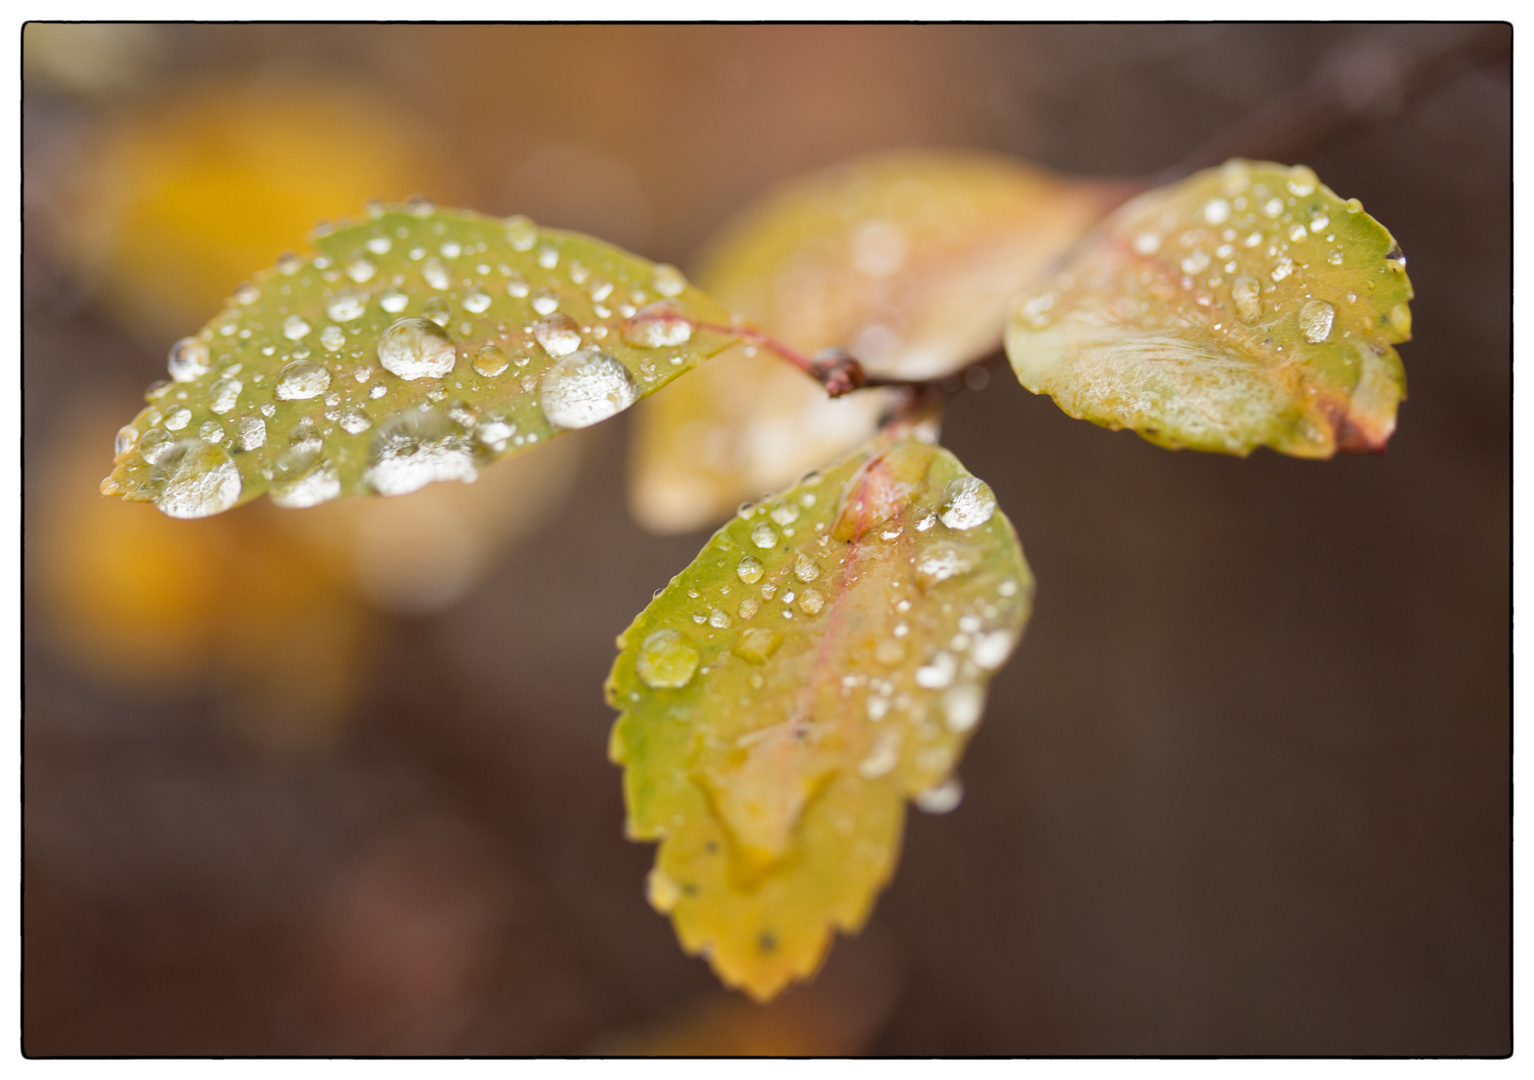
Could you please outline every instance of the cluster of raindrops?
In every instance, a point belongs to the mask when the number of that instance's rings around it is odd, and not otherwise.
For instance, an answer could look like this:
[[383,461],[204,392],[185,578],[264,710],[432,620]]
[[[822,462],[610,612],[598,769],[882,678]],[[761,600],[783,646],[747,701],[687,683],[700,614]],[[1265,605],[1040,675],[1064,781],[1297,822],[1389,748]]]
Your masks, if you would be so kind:
[[613,416],[692,363],[696,324],[684,301],[686,281],[674,267],[650,264],[591,241],[542,230],[523,216],[496,220],[440,211],[419,198],[399,208],[369,203],[366,220],[316,229],[318,254],[281,256],[273,269],[238,289],[224,311],[197,335],[177,342],[167,359],[170,379],[151,388],[148,407],[118,435],[118,466],[102,491],[153,500],[178,517],[217,513],[266,486],[279,506],[308,507],[355,489],[398,495],[438,480],[471,480],[489,459]]

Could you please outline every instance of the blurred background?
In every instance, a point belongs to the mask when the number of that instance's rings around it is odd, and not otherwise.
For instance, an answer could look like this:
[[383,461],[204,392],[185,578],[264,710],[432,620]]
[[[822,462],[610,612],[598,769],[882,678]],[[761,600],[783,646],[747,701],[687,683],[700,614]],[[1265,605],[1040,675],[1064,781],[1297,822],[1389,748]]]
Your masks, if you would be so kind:
[[[1472,32],[1460,26],[554,27],[32,25],[24,31],[24,1049],[30,1054],[587,1054],[591,1053],[1496,1055],[1510,1052],[1510,71],[1481,62],[1416,95],[1399,73]],[[860,937],[837,942],[819,978],[764,1009],[722,989],[643,899],[652,848],[627,842],[601,689],[617,635],[707,535],[651,536],[632,522],[624,501],[628,415],[421,496],[281,512],[262,502],[190,523],[98,496],[116,428],[133,416],[173,340],[198,328],[237,284],[325,219],[408,194],[590,232],[686,270],[714,230],[781,180],[874,151],[920,145],[1000,151],[1070,175],[1149,176],[1336,64],[1357,73],[1359,128],[1306,156],[1324,182],[1386,223],[1410,258],[1415,340],[1402,347],[1410,388],[1388,456],[1317,462],[1172,453],[1070,419],[995,363],[949,402],[944,442],[997,491],[1040,581],[1037,612],[960,770],[968,794],[953,814],[911,816],[901,868]]]

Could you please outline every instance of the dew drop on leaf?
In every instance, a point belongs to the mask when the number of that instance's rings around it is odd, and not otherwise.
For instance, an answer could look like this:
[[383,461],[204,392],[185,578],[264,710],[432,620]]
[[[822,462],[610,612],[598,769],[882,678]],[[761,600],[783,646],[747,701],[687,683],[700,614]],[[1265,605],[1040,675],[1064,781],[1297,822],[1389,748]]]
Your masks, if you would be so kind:
[[540,385],[540,404],[547,421],[556,427],[568,429],[583,428],[609,418],[628,408],[639,396],[638,389],[627,368],[608,353],[588,346],[560,359],[546,371]]
[[238,469],[225,450],[196,439],[186,439],[169,446],[156,460],[151,478],[151,488],[156,491],[153,502],[161,512],[175,518],[195,519],[223,512],[233,507],[238,501],[242,486]]
[[1336,313],[1335,305],[1323,300],[1310,300],[1303,305],[1298,316],[1300,326],[1306,340],[1312,344],[1319,344],[1326,341],[1331,335]]
[[398,320],[385,330],[378,340],[377,352],[381,365],[387,370],[403,379],[442,378],[451,373],[456,363],[457,349],[448,333],[429,319],[411,317]]
[[181,382],[190,381],[204,374],[209,370],[208,361],[209,356],[207,347],[202,341],[189,337],[180,340],[171,349],[167,365],[168,370],[174,381]]
[[312,361],[298,360],[287,364],[279,373],[275,391],[276,397],[281,400],[305,400],[317,397],[328,389],[331,379],[329,371],[323,366]]
[[679,688],[686,686],[691,680],[699,662],[699,654],[676,630],[663,629],[650,634],[641,645],[636,661],[636,670],[641,680],[650,687],[656,689]]
[[943,502],[939,510],[940,521],[950,529],[966,531],[989,522],[996,508],[996,500],[988,486],[976,477],[966,476],[954,480],[945,488]]

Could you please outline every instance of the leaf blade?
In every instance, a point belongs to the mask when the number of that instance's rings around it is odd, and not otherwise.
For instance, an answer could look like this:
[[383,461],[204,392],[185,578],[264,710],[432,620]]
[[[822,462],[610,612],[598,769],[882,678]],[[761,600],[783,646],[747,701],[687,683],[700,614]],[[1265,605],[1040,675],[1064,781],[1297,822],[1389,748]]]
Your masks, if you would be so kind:
[[1236,160],[1142,196],[1119,209],[1075,249],[1052,280],[1019,298],[1008,321],[1007,352],[1020,382],[1035,393],[1048,393],[1070,415],[1114,429],[1128,428],[1159,445],[1242,455],[1262,445],[1298,457],[1330,457],[1336,452],[1382,451],[1394,428],[1397,404],[1405,397],[1405,374],[1392,344],[1409,338],[1411,287],[1393,237],[1353,200],[1343,201],[1305,168]]
[[403,494],[438,480],[473,480],[482,465],[532,449],[539,442],[612,416],[734,342],[725,311],[675,272],[579,234],[538,228],[521,217],[502,220],[422,205],[389,209],[317,236],[314,255],[284,259],[240,290],[221,314],[171,352],[173,382],[152,388],[148,405],[126,428],[104,493],[155,503],[172,516],[193,517],[221,512],[270,490],[279,505],[306,506],[354,493]]
[[621,711],[609,742],[611,759],[624,766],[630,837],[662,841],[649,887],[652,904],[671,915],[684,949],[706,953],[721,979],[762,999],[815,971],[834,929],[856,931],[894,869],[907,799],[944,785],[983,708],[984,684],[1013,648],[1031,610],[1032,578],[1014,532],[987,489],[943,449],[909,436],[887,435],[726,525],[625,632],[607,687],[608,702]]

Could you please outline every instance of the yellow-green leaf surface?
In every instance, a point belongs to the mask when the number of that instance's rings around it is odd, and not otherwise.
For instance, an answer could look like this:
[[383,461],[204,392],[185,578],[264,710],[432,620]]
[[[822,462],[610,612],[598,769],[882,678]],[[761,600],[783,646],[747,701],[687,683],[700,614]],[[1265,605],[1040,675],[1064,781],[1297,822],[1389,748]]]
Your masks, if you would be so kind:
[[1018,299],[1010,317],[1005,347],[1023,386],[1052,396],[1068,414],[1112,428],[1129,428],[1159,445],[1246,455],[1261,444],[1301,458],[1383,450],[1395,426],[1397,404],[1405,397],[1405,373],[1392,344],[1409,338],[1411,289],[1402,257],[1390,234],[1354,200],[1342,200],[1304,167],[1236,160],[1136,198],[1116,212],[1075,249],[1053,280]]
[[245,286],[201,332],[171,349],[170,380],[150,389],[147,407],[119,434],[116,464],[102,492],[153,503],[172,517],[199,517],[224,511],[267,490],[279,505],[302,508],[352,493],[406,494],[436,480],[472,481],[485,463],[532,448],[555,435],[608,418],[735,341],[724,310],[685,281],[680,274],[581,235],[538,228],[524,218],[496,219],[419,204],[376,208],[366,219],[316,234],[314,254],[287,257]]
[[[912,379],[938,378],[1000,347],[1008,302],[1124,194],[1123,183],[1068,180],[1003,157],[964,151],[905,151],[860,159],[785,185],[731,224],[710,246],[697,279],[719,301],[806,354],[834,346],[847,346],[874,375]],[[886,399],[873,393],[828,403],[818,387],[769,355],[738,352],[727,364],[713,365],[642,407],[637,415],[630,495],[634,514],[645,527],[662,532],[685,531],[719,521],[741,501],[781,487],[803,472],[847,452],[870,436]]]
[[895,868],[907,798],[935,812],[953,808],[959,793],[951,772],[982,711],[987,681],[1012,651],[1030,613],[1034,584],[1015,534],[987,487],[945,450],[910,434],[891,433],[728,522],[623,634],[606,694],[620,714],[611,737],[611,758],[624,766],[629,835],[662,842],[648,888],[652,904],[671,915],[684,949],[706,955],[721,978],[762,1000],[815,971],[836,928],[855,932]]

